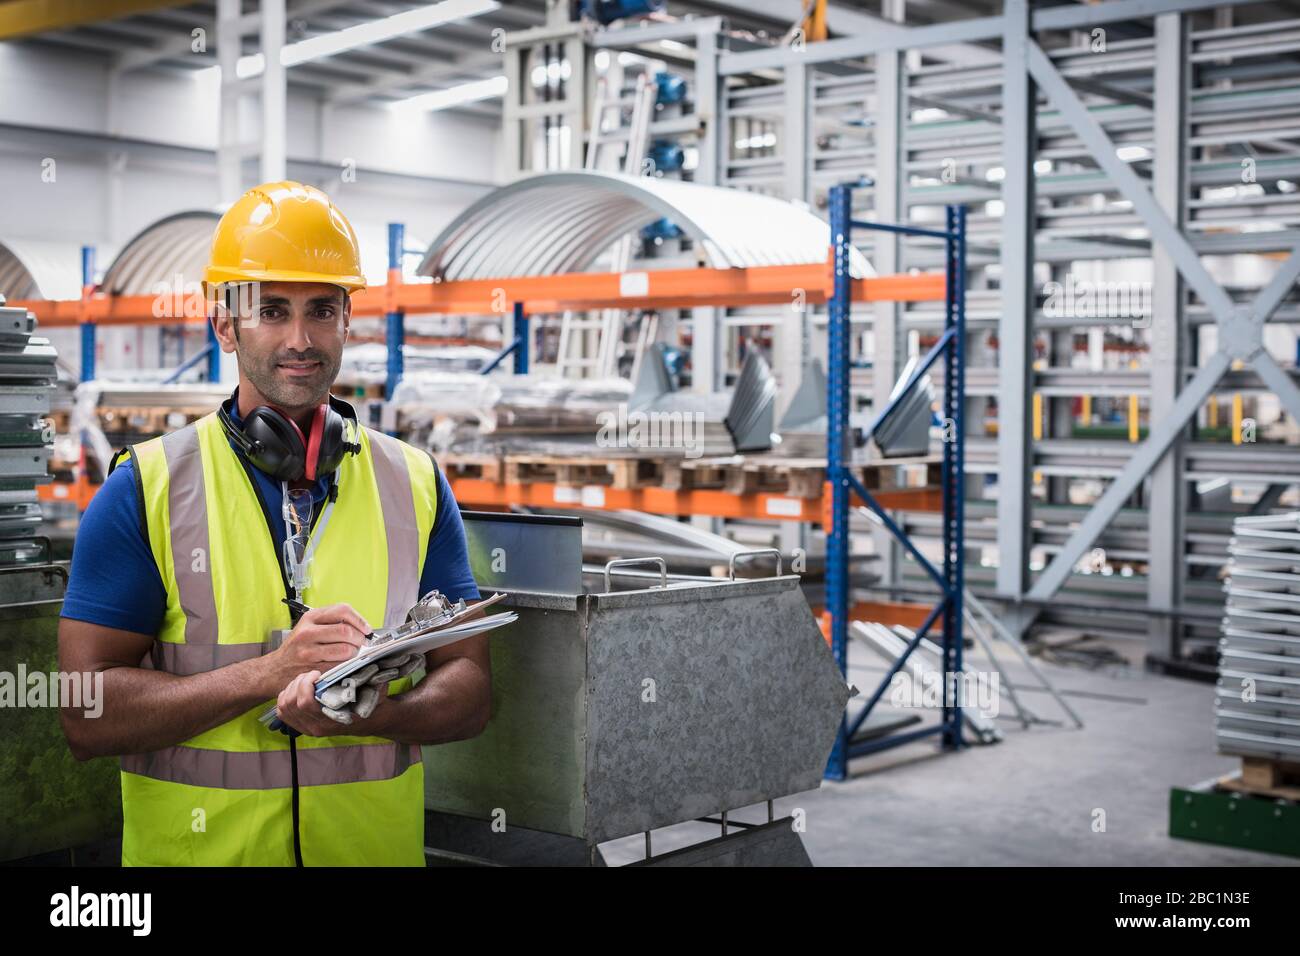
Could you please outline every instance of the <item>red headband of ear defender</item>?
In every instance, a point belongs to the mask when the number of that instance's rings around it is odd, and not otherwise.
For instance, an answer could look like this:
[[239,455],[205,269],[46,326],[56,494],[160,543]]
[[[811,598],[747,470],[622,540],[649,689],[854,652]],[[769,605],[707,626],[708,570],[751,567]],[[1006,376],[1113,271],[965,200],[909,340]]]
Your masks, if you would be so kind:
[[309,435],[306,444],[306,455],[304,469],[304,476],[307,480],[316,481],[317,473],[320,454],[322,436],[324,431],[326,413],[330,411],[328,405],[323,404],[317,408],[313,417]]
[[255,467],[279,480],[295,480],[302,478],[313,481],[330,474],[338,468],[346,454],[359,452],[360,445],[349,440],[344,418],[351,418],[355,424],[355,414],[346,403],[338,402],[339,410],[325,403],[316,409],[306,436],[294,421],[270,406],[258,406],[245,418],[241,427],[235,425],[224,404],[219,412],[219,417],[227,433]]

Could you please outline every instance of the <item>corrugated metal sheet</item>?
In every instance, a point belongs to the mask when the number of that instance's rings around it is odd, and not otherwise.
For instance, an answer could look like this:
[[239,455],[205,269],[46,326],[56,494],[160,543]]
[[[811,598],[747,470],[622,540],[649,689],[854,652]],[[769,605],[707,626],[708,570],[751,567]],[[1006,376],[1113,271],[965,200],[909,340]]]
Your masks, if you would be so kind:
[[6,239],[0,242],[0,293],[10,300],[29,299],[79,299],[81,284],[81,259],[80,246],[72,242],[29,239]]
[[206,264],[213,231],[220,215],[213,211],[193,210],[168,216],[145,228],[127,243],[105,272],[101,288],[113,295],[143,295],[155,293],[157,284],[163,282],[172,283],[175,276],[180,275],[185,283],[199,282]]
[[[829,227],[823,220],[800,206],[759,194],[668,180],[592,171],[540,173],[496,190],[471,205],[436,238],[419,269],[420,274],[452,280],[556,274],[587,271],[617,239],[665,216],[703,249],[709,264],[716,269],[825,262],[829,245]],[[860,253],[854,257],[852,270],[856,278],[875,274]]]
[[[172,283],[177,273],[188,283],[200,281],[208,259],[213,232],[220,217],[219,212],[189,211],[166,217],[143,230],[128,242],[105,274],[102,288],[115,294],[151,294],[159,282]],[[387,227],[383,225],[358,225],[356,229],[360,246],[363,270],[369,285],[382,285],[387,279]],[[421,281],[415,274],[415,259],[407,257],[405,275],[408,281]],[[419,238],[408,234],[406,244],[407,248],[419,248]]]

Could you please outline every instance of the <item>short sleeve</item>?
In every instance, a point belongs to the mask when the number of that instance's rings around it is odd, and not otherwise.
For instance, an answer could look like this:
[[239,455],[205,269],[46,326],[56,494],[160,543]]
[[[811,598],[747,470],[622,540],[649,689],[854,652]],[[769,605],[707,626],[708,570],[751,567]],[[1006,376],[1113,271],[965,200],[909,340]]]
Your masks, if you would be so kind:
[[63,617],[141,634],[157,635],[166,609],[166,592],[146,538],[133,461],[126,459],[111,472],[91,501],[77,528],[68,583],[61,613]]
[[441,470],[437,468],[437,509],[420,584],[421,595],[436,589],[453,602],[463,598],[470,601],[480,599],[480,594],[470,568],[466,536],[461,514],[448,482]]

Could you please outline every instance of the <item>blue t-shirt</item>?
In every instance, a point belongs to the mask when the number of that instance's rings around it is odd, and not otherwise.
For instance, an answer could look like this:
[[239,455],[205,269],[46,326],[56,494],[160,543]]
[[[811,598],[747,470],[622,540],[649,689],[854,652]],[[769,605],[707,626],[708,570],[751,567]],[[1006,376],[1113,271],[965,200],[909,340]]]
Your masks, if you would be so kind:
[[[78,527],[61,616],[139,634],[157,634],[162,625],[167,595],[143,529],[132,461],[127,457],[115,468],[92,499]],[[445,476],[437,469],[437,510],[420,584],[421,595],[436,588],[450,600],[478,600],[480,595],[470,570],[465,532],[460,512]],[[273,518],[280,518],[282,493],[280,482],[250,466],[260,494]],[[283,553],[284,528],[281,520],[271,522],[277,556]],[[313,500],[318,506],[328,491],[328,479],[322,477],[312,489]],[[261,513],[249,517],[259,525],[251,533],[259,536],[268,524]],[[280,592],[282,585],[278,579],[266,583]],[[234,420],[239,422],[237,407],[231,409]]]

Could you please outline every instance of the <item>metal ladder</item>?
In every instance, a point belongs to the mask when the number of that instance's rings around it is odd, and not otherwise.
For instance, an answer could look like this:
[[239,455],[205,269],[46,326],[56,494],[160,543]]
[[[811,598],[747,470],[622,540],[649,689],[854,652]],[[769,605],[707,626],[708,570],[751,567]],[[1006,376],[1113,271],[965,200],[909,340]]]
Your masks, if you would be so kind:
[[[632,94],[622,94],[622,71],[617,69],[599,83],[592,112],[591,131],[584,166],[588,170],[618,171],[628,175],[639,175],[648,150],[650,123],[653,117],[657,90],[655,83],[644,73],[638,74]],[[567,311],[562,314],[555,367],[557,376],[564,377],[574,370],[579,377],[591,370],[592,377],[615,376],[622,347],[622,311],[617,309],[605,309],[596,317]],[[609,272],[623,272],[631,261],[634,237],[629,235],[619,240],[611,250]],[[631,109],[629,124],[622,127],[622,112],[629,105]],[[618,117],[612,130],[605,127],[611,111]],[[572,355],[577,341],[580,355]],[[644,333],[638,340],[638,352],[644,339]],[[610,89],[618,90],[617,95],[610,96]]]

